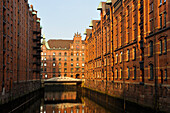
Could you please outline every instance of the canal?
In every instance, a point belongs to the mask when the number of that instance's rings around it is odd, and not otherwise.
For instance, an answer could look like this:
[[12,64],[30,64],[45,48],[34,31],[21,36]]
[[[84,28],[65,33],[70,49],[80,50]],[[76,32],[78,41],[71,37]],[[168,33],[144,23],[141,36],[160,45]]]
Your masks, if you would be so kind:
[[[20,105],[20,107],[11,107],[11,105],[6,106],[0,111],[3,113],[11,112],[18,113],[124,113],[124,102],[123,100],[114,98],[107,95],[102,94],[86,89],[79,88],[76,86],[67,86],[63,85],[59,86],[52,85],[50,86],[45,86],[45,88],[36,97],[24,105]],[[154,113],[151,109],[142,107],[135,104],[134,103],[126,102],[126,113]]]

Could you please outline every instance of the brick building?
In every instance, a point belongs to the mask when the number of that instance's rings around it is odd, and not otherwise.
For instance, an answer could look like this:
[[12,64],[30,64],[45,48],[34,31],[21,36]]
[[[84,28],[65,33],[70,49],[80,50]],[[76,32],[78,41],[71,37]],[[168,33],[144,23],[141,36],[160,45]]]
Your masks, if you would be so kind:
[[166,110],[170,109],[165,105],[170,105],[169,94],[170,96],[170,65],[168,56],[170,53],[168,44],[170,43],[169,36],[170,32],[169,27],[170,29],[169,6],[169,2],[165,0],[153,0],[149,1],[139,0],[108,0],[105,2],[101,2],[97,9],[100,10],[100,20],[93,20],[89,26],[93,29],[87,29],[85,33],[86,37],[85,41],[86,47],[85,54],[86,52],[85,73],[86,81],[85,86],[94,89],[98,91],[102,91],[111,95],[121,98],[127,99],[137,103],[150,106],[154,108],[158,108],[162,110]]
[[0,89],[1,94],[0,95],[0,99],[1,103],[5,103],[6,102],[13,97],[13,99],[20,96],[32,91],[34,86],[35,90],[40,85],[38,80],[39,80],[40,73],[41,51],[40,47],[41,45],[41,37],[40,18],[37,17],[37,11],[33,10],[33,6],[29,6],[28,1],[26,0],[1,0],[0,3],[0,86],[1,84]]
[[61,77],[68,77],[79,78],[83,78],[84,76],[85,55],[84,50],[85,52],[85,46],[84,42],[81,38],[81,34],[77,33],[75,33],[74,38],[73,40],[61,40],[63,39],[55,40],[51,40],[53,39],[48,40],[48,42],[45,41],[45,37],[43,38],[42,47],[42,57],[41,62],[42,60],[41,68],[42,78]]

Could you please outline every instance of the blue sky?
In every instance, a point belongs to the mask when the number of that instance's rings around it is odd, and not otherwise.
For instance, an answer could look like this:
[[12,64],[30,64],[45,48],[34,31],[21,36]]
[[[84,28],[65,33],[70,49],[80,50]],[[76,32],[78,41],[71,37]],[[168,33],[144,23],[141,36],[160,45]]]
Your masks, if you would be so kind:
[[82,34],[83,40],[85,36],[83,34],[86,28],[90,28],[88,27],[91,21],[91,19],[95,19],[99,20],[100,18],[100,11],[97,10],[97,8],[101,0],[29,0],[29,4],[31,4],[35,7],[33,8],[38,11],[38,15],[41,19],[41,24],[43,28],[43,34],[45,34],[46,38],[46,40],[51,39],[73,39],[74,33],[78,32],[77,31]]

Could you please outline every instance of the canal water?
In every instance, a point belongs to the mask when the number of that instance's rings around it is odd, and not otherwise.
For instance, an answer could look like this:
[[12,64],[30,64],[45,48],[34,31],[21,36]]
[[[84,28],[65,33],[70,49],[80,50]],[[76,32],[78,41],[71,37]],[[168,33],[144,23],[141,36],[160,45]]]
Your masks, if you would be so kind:
[[[124,101],[115,99],[102,94],[98,94],[95,92],[85,89],[77,88],[77,86],[46,86],[43,91],[43,93],[26,104],[17,109],[13,108],[9,111],[4,112],[4,113],[12,111],[12,112],[17,113],[125,113],[124,109]],[[129,103],[126,103],[128,107],[127,109],[126,107],[126,113],[154,113],[151,109],[147,108],[144,108],[140,106]],[[8,108],[3,108],[6,109]]]

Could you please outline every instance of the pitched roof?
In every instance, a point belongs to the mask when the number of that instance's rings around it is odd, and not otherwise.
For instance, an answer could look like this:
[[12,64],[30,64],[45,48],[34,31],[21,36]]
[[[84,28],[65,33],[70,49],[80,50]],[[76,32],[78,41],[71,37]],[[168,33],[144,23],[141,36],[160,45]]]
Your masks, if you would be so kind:
[[60,48],[58,47],[63,48],[69,49],[70,48],[70,44],[73,43],[73,40],[63,40],[61,39],[57,40],[51,39],[53,40],[48,40],[49,47],[51,48],[55,47],[56,48]]

